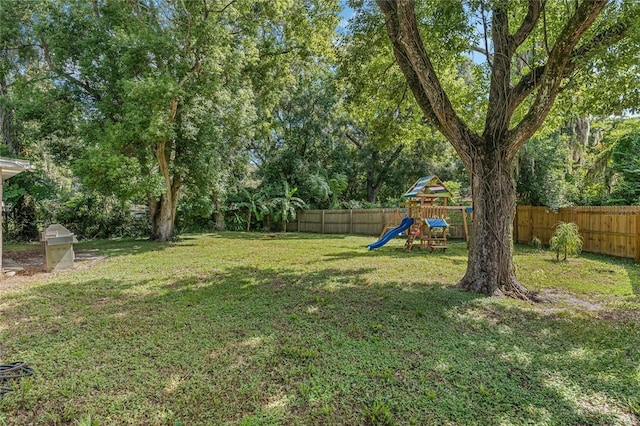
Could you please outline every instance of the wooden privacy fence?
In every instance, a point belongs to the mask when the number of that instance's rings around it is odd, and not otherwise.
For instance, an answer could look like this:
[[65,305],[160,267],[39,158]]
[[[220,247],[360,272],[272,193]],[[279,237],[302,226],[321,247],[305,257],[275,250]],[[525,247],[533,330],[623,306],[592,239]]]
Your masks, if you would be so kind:
[[[406,208],[380,208],[378,209],[357,209],[335,210],[306,210],[298,212],[296,221],[287,225],[287,230],[302,232],[334,234],[358,234],[379,236],[386,224],[390,222],[397,213],[401,219],[396,222],[396,226],[406,214]],[[452,238],[465,238],[461,212],[449,210],[447,222],[450,224],[448,236]]]
[[635,259],[636,263],[640,261],[640,207],[577,207],[561,208],[555,213],[545,207],[518,206],[514,226],[514,240],[519,243],[529,243],[533,237],[539,238],[543,244],[548,244],[557,224],[561,222],[575,222],[583,239],[583,251]]
[[[548,244],[558,222],[576,222],[583,240],[583,251],[633,259],[640,263],[640,207],[572,207],[559,209],[556,213],[545,207],[518,206],[514,226],[514,240],[519,243],[530,243],[533,237],[539,238],[543,244]],[[317,210],[298,211],[297,220],[286,227],[291,231],[333,234],[359,234],[379,236],[384,227],[397,213],[401,217],[405,217],[406,209],[387,208],[383,209]],[[449,236],[453,238],[465,238],[461,212],[452,210],[448,212]]]

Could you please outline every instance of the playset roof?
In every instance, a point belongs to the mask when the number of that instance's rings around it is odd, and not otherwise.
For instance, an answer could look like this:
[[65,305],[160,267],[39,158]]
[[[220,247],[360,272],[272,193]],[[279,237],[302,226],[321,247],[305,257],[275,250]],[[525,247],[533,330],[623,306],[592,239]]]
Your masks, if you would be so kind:
[[402,196],[407,198],[423,196],[432,197],[452,197],[451,193],[441,180],[435,175],[422,177]]

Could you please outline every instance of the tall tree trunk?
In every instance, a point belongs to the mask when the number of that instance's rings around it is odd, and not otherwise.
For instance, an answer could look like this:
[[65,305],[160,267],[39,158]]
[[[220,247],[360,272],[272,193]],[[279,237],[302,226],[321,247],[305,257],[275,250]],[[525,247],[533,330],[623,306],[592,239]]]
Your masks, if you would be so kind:
[[367,201],[371,203],[375,203],[376,201],[379,190],[381,189],[382,183],[376,184],[377,183],[375,179],[374,172],[372,170],[367,172],[366,188],[367,194]]
[[150,203],[152,230],[152,239],[160,242],[171,241],[175,236],[174,232],[175,218],[175,209],[167,198],[165,194],[156,199],[153,199]]
[[18,155],[22,149],[21,145],[18,139],[18,135],[15,123],[15,119],[14,112],[9,101],[9,97],[8,86],[6,81],[3,76],[0,80],[0,135],[4,143],[11,152]]
[[171,175],[169,166],[171,155],[169,144],[163,142],[156,145],[155,152],[160,171],[163,177],[165,189],[164,193],[159,197],[150,197],[150,207],[152,227],[152,239],[156,241],[163,242],[172,240],[175,236],[175,218],[176,214],[178,197],[181,184],[181,176],[177,173]]
[[506,295],[526,299],[532,296],[516,278],[512,260],[512,225],[515,212],[515,183],[513,179],[513,163],[497,151],[481,153],[474,158],[472,163],[473,223],[466,274],[457,286],[464,290],[491,295]]
[[214,189],[212,195],[214,206],[215,229],[220,232],[226,231],[225,221],[224,220],[224,215],[221,197],[218,191]]
[[371,154],[371,168],[368,170],[366,183],[367,197],[367,202],[375,203],[379,192],[387,179],[392,166],[393,166],[404,147],[404,145],[399,145],[391,152],[387,152],[387,158],[381,162],[380,159],[382,153],[374,149]]
[[371,203],[375,203],[378,193],[382,184],[381,180],[377,179],[376,170],[379,157],[379,151],[373,150],[371,153],[371,164],[369,169],[366,174],[366,183],[367,201]]

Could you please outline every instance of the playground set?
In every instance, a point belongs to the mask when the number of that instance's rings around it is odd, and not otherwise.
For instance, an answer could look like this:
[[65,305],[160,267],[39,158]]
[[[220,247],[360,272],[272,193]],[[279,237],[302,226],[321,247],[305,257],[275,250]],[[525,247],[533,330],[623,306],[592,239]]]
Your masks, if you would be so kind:
[[465,236],[468,242],[468,230],[466,218],[466,212],[470,210],[464,206],[447,206],[448,201],[452,196],[451,192],[436,175],[419,178],[403,196],[407,200],[403,204],[407,211],[407,216],[401,219],[398,208],[393,218],[383,229],[380,239],[374,243],[368,245],[369,251],[381,247],[397,236],[406,234],[407,238],[405,245],[405,249],[412,249],[416,241],[420,241],[420,248],[432,251],[439,249],[446,250],[447,232],[448,225],[447,220],[448,210],[453,209],[460,210],[462,214]]

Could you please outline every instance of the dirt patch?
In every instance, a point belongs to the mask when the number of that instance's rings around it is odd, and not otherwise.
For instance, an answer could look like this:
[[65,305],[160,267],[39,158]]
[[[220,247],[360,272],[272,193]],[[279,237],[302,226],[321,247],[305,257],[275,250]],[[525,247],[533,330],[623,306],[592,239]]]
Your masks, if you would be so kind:
[[18,249],[4,252],[3,261],[3,265],[5,272],[4,276],[0,278],[0,292],[17,288],[26,283],[33,281],[37,279],[41,279],[72,270],[79,270],[88,269],[98,262],[104,261],[107,257],[98,255],[97,251],[75,251],[75,258],[74,267],[66,271],[58,271],[48,272],[44,270],[44,257],[41,249]]
[[585,299],[569,294],[556,291],[547,291],[542,294],[547,299],[547,303],[536,304],[534,309],[542,314],[554,314],[562,311],[571,310],[587,312],[596,318],[615,321],[620,323],[629,324],[633,323],[640,328],[640,306],[632,305],[621,307],[614,307],[605,301],[601,303]]
[[596,312],[603,310],[605,308],[602,304],[583,299],[570,294],[553,291],[547,291],[542,294],[549,302],[555,305],[561,304],[559,305],[569,306],[581,310]]

